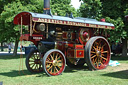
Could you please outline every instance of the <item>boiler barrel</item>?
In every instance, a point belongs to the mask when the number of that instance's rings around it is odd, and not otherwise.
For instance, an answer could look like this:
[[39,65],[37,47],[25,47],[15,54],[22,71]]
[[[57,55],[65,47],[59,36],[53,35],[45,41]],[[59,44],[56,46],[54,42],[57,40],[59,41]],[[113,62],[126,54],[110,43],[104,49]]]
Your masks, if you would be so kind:
[[55,47],[55,42],[50,42],[44,41],[40,41],[38,45],[38,48],[39,52],[44,53],[51,49],[54,49]]

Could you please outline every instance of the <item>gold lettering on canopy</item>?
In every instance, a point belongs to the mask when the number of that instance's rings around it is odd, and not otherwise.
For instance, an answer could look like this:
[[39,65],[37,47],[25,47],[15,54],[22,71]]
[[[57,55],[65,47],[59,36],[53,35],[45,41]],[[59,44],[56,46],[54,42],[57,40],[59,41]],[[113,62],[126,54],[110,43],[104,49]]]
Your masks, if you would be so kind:
[[68,25],[79,26],[86,27],[99,28],[113,29],[114,29],[113,26],[109,26],[99,25],[91,24],[78,22],[67,21],[59,20],[49,19],[37,18],[33,18],[33,21],[36,22],[41,22],[48,23],[59,24]]

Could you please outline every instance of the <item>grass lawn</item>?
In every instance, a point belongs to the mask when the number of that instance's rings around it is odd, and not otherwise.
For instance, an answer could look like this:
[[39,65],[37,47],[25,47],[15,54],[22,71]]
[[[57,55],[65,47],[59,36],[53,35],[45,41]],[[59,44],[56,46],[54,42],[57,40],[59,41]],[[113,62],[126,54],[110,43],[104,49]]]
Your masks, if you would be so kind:
[[[43,72],[38,74],[32,74],[28,72],[24,64],[23,67],[23,73],[21,71],[19,75],[19,70],[20,60],[19,55],[15,57],[9,56],[0,56],[0,83],[2,80],[3,84],[4,85],[128,85],[128,57],[112,57],[112,60],[116,60],[120,62],[121,64],[120,66],[112,67],[108,66],[108,68],[103,70],[93,71],[89,71],[87,68],[86,63],[85,66],[83,68],[79,69],[72,69],[68,67],[66,67],[66,68],[62,75],[57,76],[49,77]],[[23,65],[25,62],[25,58],[23,58]]]

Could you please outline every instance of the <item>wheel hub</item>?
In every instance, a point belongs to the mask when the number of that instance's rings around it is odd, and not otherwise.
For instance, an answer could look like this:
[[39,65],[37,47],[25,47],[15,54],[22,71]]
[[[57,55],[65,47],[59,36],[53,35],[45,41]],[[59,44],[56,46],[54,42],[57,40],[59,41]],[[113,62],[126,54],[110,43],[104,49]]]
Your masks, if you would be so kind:
[[55,59],[53,62],[53,66],[57,66],[57,61]]
[[36,64],[40,64],[40,59],[37,59],[33,62]]
[[101,56],[101,52],[99,51],[97,51],[96,54],[99,58]]

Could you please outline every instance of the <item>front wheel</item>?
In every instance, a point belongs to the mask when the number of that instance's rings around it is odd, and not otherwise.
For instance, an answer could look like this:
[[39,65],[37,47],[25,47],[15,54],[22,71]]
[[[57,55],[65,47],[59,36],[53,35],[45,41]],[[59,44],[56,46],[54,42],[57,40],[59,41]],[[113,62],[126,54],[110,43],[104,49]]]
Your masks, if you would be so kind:
[[99,70],[103,69],[107,67],[111,57],[111,53],[110,55],[111,52],[109,44],[107,40],[103,37],[98,36],[96,37],[92,37],[87,43],[85,47],[85,53],[86,55],[85,56],[86,62],[89,68],[95,70]]
[[45,72],[46,72],[48,76],[53,76],[60,75],[65,69],[66,60],[64,54],[60,51],[55,49],[51,49],[53,50],[50,50],[47,52],[45,54],[42,61],[43,68]]
[[32,50],[26,58],[26,66],[28,70],[32,73],[39,73],[43,71],[43,68],[42,67],[40,54],[37,49],[36,50]]

